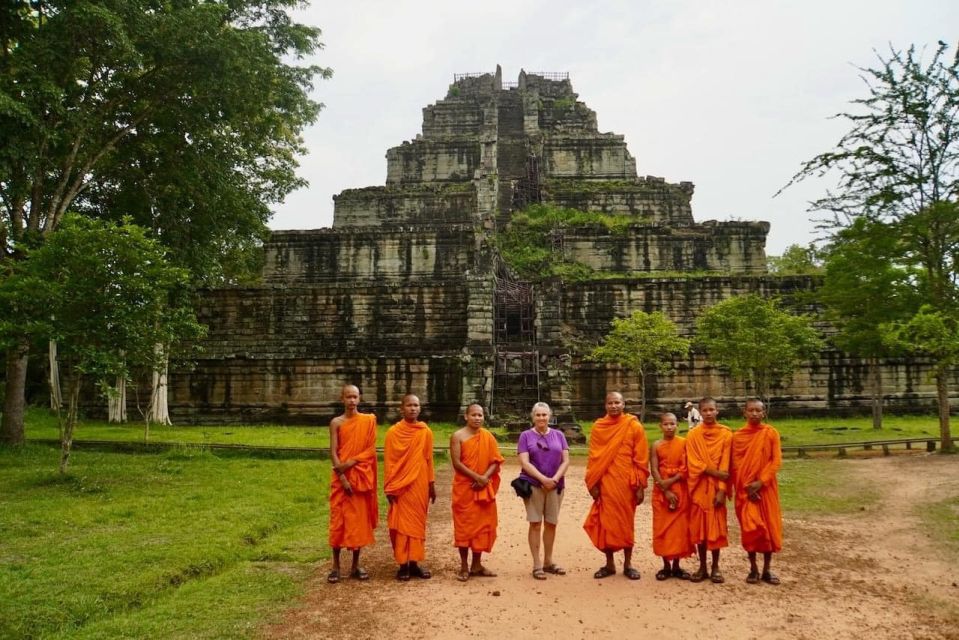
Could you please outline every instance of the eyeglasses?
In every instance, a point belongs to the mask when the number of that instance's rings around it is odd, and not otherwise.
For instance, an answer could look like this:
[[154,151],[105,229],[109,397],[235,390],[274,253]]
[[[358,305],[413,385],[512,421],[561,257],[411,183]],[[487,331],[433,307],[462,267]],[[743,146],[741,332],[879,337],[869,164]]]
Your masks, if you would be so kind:
[[542,449],[540,450],[548,451],[549,447],[548,443],[545,443],[541,440],[537,440],[536,443],[537,448]]

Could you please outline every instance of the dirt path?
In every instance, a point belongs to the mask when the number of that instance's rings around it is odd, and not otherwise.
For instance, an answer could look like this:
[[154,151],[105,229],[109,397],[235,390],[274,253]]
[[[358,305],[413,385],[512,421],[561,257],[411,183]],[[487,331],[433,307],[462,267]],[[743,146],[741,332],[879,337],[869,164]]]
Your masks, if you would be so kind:
[[[949,566],[918,530],[914,506],[933,497],[930,488],[959,485],[959,461],[952,457],[915,456],[849,461],[853,471],[877,483],[882,507],[850,517],[807,519],[785,518],[785,550],[775,559],[782,586],[745,585],[745,554],[735,545],[722,556],[726,585],[654,580],[659,564],[650,547],[650,511],[647,503],[637,510],[637,549],[634,563],[644,576],[634,583],[619,575],[598,581],[591,577],[603,558],[590,544],[581,526],[590,504],[583,485],[583,463],[574,464],[569,473],[570,490],[563,505],[554,556],[568,571],[568,575],[537,582],[531,578],[524,509],[505,482],[501,491],[499,539],[487,563],[500,577],[457,583],[458,558],[453,546],[449,507],[449,469],[444,466],[437,483],[440,494],[429,521],[427,564],[434,572],[433,580],[397,584],[385,530],[378,530],[378,542],[364,563],[374,577],[369,583],[325,584],[325,568],[318,573],[304,600],[264,634],[267,638],[460,638],[500,636],[515,638],[569,638],[646,636],[651,633],[668,638],[720,639],[783,638],[958,639],[956,619],[949,621],[931,614],[932,603],[959,601],[954,567]],[[503,478],[514,478],[519,467],[508,464]],[[739,540],[731,511],[731,541]]]

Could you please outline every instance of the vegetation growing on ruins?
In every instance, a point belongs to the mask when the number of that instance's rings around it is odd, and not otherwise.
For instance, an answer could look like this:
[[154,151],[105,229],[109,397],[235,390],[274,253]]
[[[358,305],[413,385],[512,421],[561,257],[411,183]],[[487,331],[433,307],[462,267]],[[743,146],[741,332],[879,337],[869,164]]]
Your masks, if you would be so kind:
[[552,277],[558,277],[566,281],[577,281],[591,279],[596,274],[590,266],[580,263],[556,259],[552,245],[552,232],[575,228],[602,227],[613,234],[625,234],[630,226],[638,220],[632,216],[588,212],[546,204],[534,204],[512,216],[506,230],[496,234],[495,242],[501,256],[520,278],[539,281]]

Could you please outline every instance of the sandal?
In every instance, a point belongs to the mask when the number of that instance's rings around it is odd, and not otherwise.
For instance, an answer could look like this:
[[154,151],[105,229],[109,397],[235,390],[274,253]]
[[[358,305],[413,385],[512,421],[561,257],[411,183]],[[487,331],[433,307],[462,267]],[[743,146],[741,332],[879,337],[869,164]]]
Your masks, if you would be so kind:
[[427,568],[421,567],[418,564],[412,563],[409,568],[409,573],[410,577],[415,577],[423,579],[429,579],[433,576]]
[[401,565],[396,575],[396,579],[399,581],[405,582],[410,580],[410,568],[406,565]]
[[593,574],[594,579],[602,579],[616,574],[616,569],[611,569],[605,566],[598,570]]
[[766,583],[774,586],[780,584],[780,579],[774,574],[770,572],[766,572],[761,575],[761,580]]
[[536,568],[532,570],[532,577],[537,580],[546,580],[547,578],[546,571],[542,568]]
[[559,566],[554,563],[544,566],[543,570],[547,573],[555,575],[566,575],[566,570]]
[[639,580],[641,577],[640,572],[636,569],[632,567],[628,567],[630,568],[625,568],[623,573],[625,577],[631,580]]
[[330,584],[335,584],[339,582],[340,578],[339,572],[336,570],[331,570],[327,577],[327,582]]
[[363,581],[369,580],[370,577],[367,571],[362,568],[358,567],[352,571],[350,575],[351,578]]
[[689,577],[690,581],[696,583],[704,581],[708,577],[708,573],[704,568],[700,568],[694,573]]
[[470,579],[470,575],[469,571],[462,571],[457,574],[456,579],[461,582],[466,582]]
[[745,580],[746,583],[751,584],[758,584],[760,581],[760,574],[756,571],[750,571]]
[[680,568],[674,569],[671,573],[672,577],[677,578],[681,580],[690,580],[691,576],[689,572]]
[[716,569],[711,572],[710,578],[711,582],[718,584],[724,583],[725,581],[723,574],[717,569]]
[[672,571],[665,569],[660,569],[655,575],[656,580],[661,581],[665,580],[672,577]]

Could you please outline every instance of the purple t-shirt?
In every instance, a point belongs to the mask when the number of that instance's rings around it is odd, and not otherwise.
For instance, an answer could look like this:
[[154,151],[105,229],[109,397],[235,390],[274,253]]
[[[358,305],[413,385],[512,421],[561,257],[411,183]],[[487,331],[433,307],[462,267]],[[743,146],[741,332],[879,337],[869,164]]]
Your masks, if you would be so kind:
[[[569,449],[565,436],[562,431],[550,428],[545,437],[531,428],[521,433],[517,447],[517,453],[528,453],[531,464],[545,476],[552,477],[562,464],[563,451]],[[540,486],[541,482],[521,471],[520,476],[536,486]],[[565,478],[560,478],[556,490],[561,491],[565,484]]]

